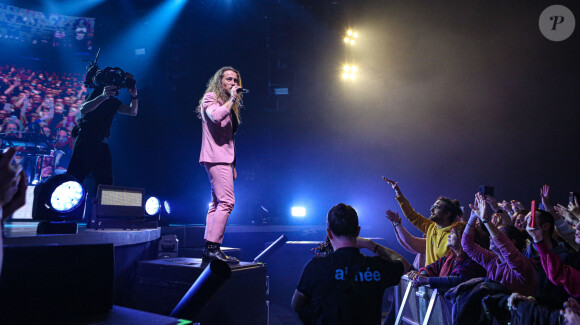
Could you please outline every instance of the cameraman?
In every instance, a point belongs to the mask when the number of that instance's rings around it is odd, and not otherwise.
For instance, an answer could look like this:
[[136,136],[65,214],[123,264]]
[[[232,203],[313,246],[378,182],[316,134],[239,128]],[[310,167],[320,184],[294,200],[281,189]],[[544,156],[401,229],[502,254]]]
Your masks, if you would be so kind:
[[76,138],[70,163],[68,167],[67,173],[73,175],[82,183],[88,174],[92,172],[96,184],[113,185],[112,157],[108,144],[110,129],[113,119],[117,112],[127,115],[136,116],[138,111],[138,102],[137,89],[136,85],[131,89],[127,89],[131,97],[131,101],[130,105],[123,104],[120,100],[115,97],[118,93],[118,86],[106,85],[108,86],[96,86],[91,93],[88,94],[85,101],[81,106],[80,111],[81,115],[78,125],[73,129],[72,136]]

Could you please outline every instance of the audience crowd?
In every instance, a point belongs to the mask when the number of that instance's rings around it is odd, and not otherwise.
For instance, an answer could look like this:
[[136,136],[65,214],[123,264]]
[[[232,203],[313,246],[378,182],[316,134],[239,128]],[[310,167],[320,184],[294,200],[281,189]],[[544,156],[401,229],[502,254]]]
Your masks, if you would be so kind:
[[[417,256],[413,265],[397,254],[383,254],[389,249],[359,236],[360,227],[353,209],[354,221],[350,235],[339,236],[336,210],[342,203],[330,210],[327,218],[328,236],[333,249],[312,259],[304,269],[292,301],[292,306],[305,324],[379,324],[376,313],[369,306],[382,302],[381,294],[363,298],[362,292],[369,290],[367,282],[347,279],[349,269],[372,268],[372,263],[353,266],[352,262],[338,262],[338,258],[346,254],[345,245],[349,250],[366,248],[375,253],[375,258],[384,259],[388,262],[402,262],[404,272],[414,287],[431,286],[451,307],[450,319],[435,319],[435,323],[467,324],[580,324],[580,276],[580,227],[576,227],[580,220],[579,193],[571,193],[568,204],[554,204],[550,198],[550,186],[541,186],[536,209],[514,200],[499,201],[492,196],[477,192],[468,212],[463,209],[457,200],[439,196],[430,209],[430,216],[426,217],[414,210],[396,182],[383,177],[394,192],[403,214],[410,224],[423,233],[423,237],[416,237],[404,228],[398,212],[386,210],[386,217],[393,225],[397,239],[403,248]],[[381,270],[380,277],[389,279],[402,273],[400,266]],[[393,324],[399,311],[393,305],[382,324]],[[333,266],[338,266],[336,272],[344,270],[345,277],[337,277]],[[390,280],[381,290],[395,283]],[[327,270],[313,265],[328,265]],[[433,317],[445,317],[441,313]]]
[[456,200],[439,197],[431,209],[431,216],[426,218],[415,211],[401,192],[398,183],[383,178],[394,190],[404,216],[417,228],[425,234],[425,238],[413,237],[402,225],[398,213],[387,210],[386,217],[394,226],[397,239],[403,248],[417,255],[426,254],[425,265],[414,265],[414,269],[407,274],[414,286],[428,285],[439,290],[452,305],[452,324],[476,324],[580,324],[580,305],[576,300],[580,295],[580,227],[576,228],[580,218],[579,198],[573,192],[567,205],[551,203],[549,185],[545,185],[539,190],[538,205],[532,216],[531,208],[515,200],[504,200],[500,202],[490,195],[476,193],[469,216],[463,215]]
[[[2,122],[0,126],[0,133],[3,139],[25,138],[47,143],[49,147],[41,149],[28,147],[19,147],[16,156],[16,160],[26,163],[28,159],[35,161],[27,165],[43,165],[37,167],[44,178],[55,173],[64,172],[67,168],[74,140],[71,136],[71,132],[77,124],[77,119],[80,115],[80,107],[84,100],[87,90],[83,83],[85,75],[77,73],[59,73],[44,71],[35,71],[8,65],[0,66],[0,118]],[[40,175],[33,176],[32,168],[26,168],[27,173],[38,180]],[[8,141],[3,141],[3,147],[9,146]],[[42,157],[41,162],[37,164],[37,157]]]

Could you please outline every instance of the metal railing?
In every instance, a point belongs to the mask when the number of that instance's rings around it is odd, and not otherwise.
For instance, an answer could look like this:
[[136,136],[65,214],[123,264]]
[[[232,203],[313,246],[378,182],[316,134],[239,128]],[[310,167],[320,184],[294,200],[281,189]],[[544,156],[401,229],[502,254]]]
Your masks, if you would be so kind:
[[397,315],[395,325],[406,324],[421,325],[451,324],[451,305],[437,290],[425,285],[417,288],[412,285],[412,281],[405,275],[401,278],[401,282],[395,291],[395,300]]

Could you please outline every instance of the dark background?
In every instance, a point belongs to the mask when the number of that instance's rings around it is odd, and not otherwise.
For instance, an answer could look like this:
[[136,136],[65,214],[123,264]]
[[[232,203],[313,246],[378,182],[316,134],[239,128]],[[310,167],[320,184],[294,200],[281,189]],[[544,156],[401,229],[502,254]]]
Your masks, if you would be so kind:
[[[101,46],[100,66],[119,66],[137,76],[140,101],[138,117],[118,116],[113,125],[111,139],[116,185],[146,188],[146,192],[169,200],[173,206],[172,223],[203,224],[211,191],[205,170],[198,162],[202,126],[193,112],[211,75],[221,66],[232,65],[241,71],[243,86],[252,91],[244,97],[243,122],[236,137],[237,166],[236,205],[229,223],[246,224],[260,212],[260,205],[269,210],[272,224],[324,224],[327,210],[340,201],[354,206],[359,213],[364,236],[392,236],[392,228],[383,217],[385,209],[399,210],[391,189],[380,179],[383,175],[399,181],[402,190],[417,210],[427,215],[430,205],[441,195],[459,199],[466,208],[480,185],[494,185],[497,199],[519,199],[526,204],[538,198],[541,185],[550,183],[553,200],[566,203],[568,191],[580,191],[580,112],[579,28],[564,42],[551,42],[540,33],[537,20],[550,1],[257,1],[188,1],[167,35],[159,41],[157,51],[148,51],[153,41],[148,32],[157,22],[147,17],[162,1],[122,1],[104,1],[80,16],[97,18],[93,51],[67,53],[35,48],[3,48],[0,63],[28,67],[46,67],[58,71],[85,72],[86,59],[92,59]],[[357,63],[360,71],[355,81],[342,81],[341,70],[346,60]],[[355,28],[361,36],[356,46],[347,50],[342,41],[347,27]],[[289,217],[291,205],[305,205],[308,216],[300,220]],[[24,0],[8,4],[43,11],[43,2]],[[579,1],[558,1],[574,13],[578,22],[580,11]],[[274,96],[273,88],[289,88],[288,96]],[[135,48],[147,48],[147,55],[135,56]]]

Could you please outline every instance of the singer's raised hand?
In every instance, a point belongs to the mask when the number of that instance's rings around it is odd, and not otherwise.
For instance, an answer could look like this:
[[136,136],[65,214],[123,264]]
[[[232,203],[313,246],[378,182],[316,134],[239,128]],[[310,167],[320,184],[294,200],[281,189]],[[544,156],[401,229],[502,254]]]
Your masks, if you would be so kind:
[[234,84],[231,89],[230,92],[230,98],[234,98],[238,97],[239,93],[242,93],[237,91],[242,88]]

